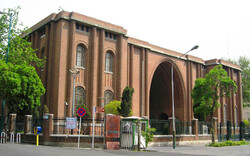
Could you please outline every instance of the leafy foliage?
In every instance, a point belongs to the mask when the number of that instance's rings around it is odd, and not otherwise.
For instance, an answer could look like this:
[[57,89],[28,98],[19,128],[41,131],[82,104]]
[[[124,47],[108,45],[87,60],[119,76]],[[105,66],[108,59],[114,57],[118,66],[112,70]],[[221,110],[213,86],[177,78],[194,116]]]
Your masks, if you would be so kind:
[[232,146],[236,146],[245,145],[249,145],[249,143],[245,141],[246,140],[236,142],[230,140],[223,142],[211,143],[207,146],[213,147],[217,147]]
[[41,59],[37,57],[36,52],[37,50],[31,48],[31,44],[28,40],[29,36],[24,37],[20,34],[24,34],[30,31],[26,28],[22,29],[20,28],[24,26],[18,20],[18,18],[20,7],[12,9],[4,9],[3,12],[7,12],[9,14],[3,14],[0,18],[0,35],[1,33],[0,40],[0,59],[2,60],[6,60],[6,56],[8,45],[9,25],[10,23],[10,15],[12,12],[12,20],[11,24],[12,24],[11,28],[10,43],[9,51],[8,62],[10,62],[14,65],[17,64],[21,65],[22,64],[30,65],[34,65],[38,67],[43,67],[45,63],[45,58],[41,58]]
[[26,64],[20,65],[14,65],[10,63],[6,64],[4,61],[0,60],[0,91],[1,93],[0,98],[6,97],[5,98],[10,112],[21,114],[23,115],[28,114],[34,114],[34,110],[38,110],[37,109],[40,105],[40,96],[44,94],[45,90],[39,76],[38,76],[34,67],[25,65]]
[[151,128],[147,127],[146,130],[146,132],[143,131],[141,132],[143,137],[144,137],[146,142],[146,146],[148,146],[148,142],[154,141],[153,140],[154,136],[154,132],[157,130],[155,128]]
[[108,102],[110,103],[104,106],[105,110],[105,114],[109,114],[120,115],[118,111],[119,108],[121,108],[121,102],[119,101],[114,100],[110,102]]
[[219,98],[225,96],[230,97],[230,96],[232,92],[236,92],[237,88],[235,82],[228,77],[226,72],[222,67],[222,65],[218,65],[211,70],[210,71],[205,77],[206,78],[200,78],[195,81],[195,85],[192,91],[191,95],[193,99],[194,111],[194,116],[198,118],[200,120],[205,120],[209,114],[210,116],[211,127],[212,137],[212,142],[214,142],[214,131],[213,118],[214,112],[216,108],[220,107]]
[[121,108],[118,108],[118,111],[121,116],[126,117],[130,116],[132,112],[132,99],[134,91],[133,87],[132,90],[128,85],[123,91],[122,97]]
[[[18,18],[20,7],[12,9],[3,9],[3,12],[7,13],[0,16],[0,74],[0,93],[1,91],[0,99],[5,98],[6,102],[6,106],[9,108],[9,112],[16,113],[19,115],[31,114],[35,117],[39,117],[38,108],[40,105],[40,96],[44,94],[45,90],[42,83],[33,66],[39,67],[43,67],[45,62],[45,58],[39,59],[36,54],[36,50],[31,48],[31,44],[28,40],[30,36],[23,37],[21,34],[27,33],[27,28],[22,28],[22,23],[18,22]],[[11,28],[9,45],[9,51],[8,60],[6,60],[7,56],[9,29],[11,23]],[[13,18],[10,24],[10,17]],[[4,63],[8,62],[8,64]]]
[[[201,120],[205,120],[208,115],[214,112],[216,108],[220,107],[219,98],[222,97],[226,96],[230,97],[232,91],[236,93],[237,87],[235,83],[235,82],[228,77],[226,72],[222,67],[221,65],[218,65],[209,72],[205,77],[206,78],[200,78],[195,81],[195,85],[192,91],[192,95],[194,108],[194,116]],[[220,95],[219,93],[220,90]]]

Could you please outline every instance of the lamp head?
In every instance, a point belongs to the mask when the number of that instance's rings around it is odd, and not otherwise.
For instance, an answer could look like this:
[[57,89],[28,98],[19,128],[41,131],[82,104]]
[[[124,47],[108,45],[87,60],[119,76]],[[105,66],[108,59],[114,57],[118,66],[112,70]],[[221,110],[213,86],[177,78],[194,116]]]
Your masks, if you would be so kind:
[[196,45],[189,51],[192,51],[196,49],[198,49],[198,47],[200,46]]

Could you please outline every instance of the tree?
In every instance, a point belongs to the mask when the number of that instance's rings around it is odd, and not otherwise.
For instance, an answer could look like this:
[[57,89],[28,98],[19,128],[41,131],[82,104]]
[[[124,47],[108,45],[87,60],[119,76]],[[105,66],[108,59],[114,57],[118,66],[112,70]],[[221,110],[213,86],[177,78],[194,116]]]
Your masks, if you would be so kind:
[[109,104],[108,104],[104,106],[105,110],[105,114],[109,114],[120,115],[118,111],[119,108],[120,110],[121,106],[121,101],[112,100],[114,101],[110,101]]
[[199,78],[195,81],[195,85],[192,91],[192,96],[194,108],[194,113],[195,117],[200,117],[204,120],[208,115],[210,115],[211,127],[212,138],[212,142],[214,142],[214,126],[213,121],[214,111],[218,108],[220,107],[219,98],[225,96],[230,97],[230,96],[232,92],[236,92],[237,88],[235,82],[228,77],[226,72],[222,67],[222,65],[218,65],[211,70],[210,71],[205,77],[206,78]]
[[8,61],[12,63],[13,65],[17,64],[21,65],[22,64],[31,65],[29,66],[43,67],[45,63],[46,58],[38,58],[36,54],[37,49],[32,49],[31,47],[31,43],[27,40],[29,39],[29,35],[25,36],[21,34],[25,34],[30,31],[26,28],[20,29],[24,26],[18,20],[18,18],[20,7],[16,7],[18,8],[10,9],[4,9],[3,12],[7,12],[8,14],[3,14],[0,18],[0,35],[1,33],[0,40],[0,59],[5,61],[7,55],[6,55],[8,47],[8,41],[10,16],[9,14],[12,13],[12,21],[11,25],[13,26],[11,28],[10,43]]
[[126,117],[130,116],[132,112],[132,99],[134,91],[134,89],[127,86],[123,91],[122,97],[121,108],[118,108],[118,111],[121,116]]
[[7,65],[4,61],[0,60],[0,93],[1,91],[0,99],[5,98],[6,102],[7,103],[8,103],[9,112],[13,113],[17,113],[18,115],[33,114],[37,113],[37,109],[40,105],[40,96],[42,96],[45,92],[45,90],[39,76],[38,76],[34,67],[25,65],[26,64],[20,65],[14,65],[11,63],[7,63]]
[[[1,80],[0,85],[2,93],[0,97],[6,99],[6,104],[11,112],[22,114],[31,113],[35,115],[39,115],[37,110],[40,105],[40,96],[44,94],[45,90],[35,69],[33,66],[38,67],[43,67],[45,62],[45,58],[38,58],[36,54],[36,50],[31,48],[31,44],[28,40],[29,38],[28,34],[27,36],[21,35],[27,33],[28,29],[26,28],[22,28],[22,23],[18,22],[18,18],[20,7],[12,9],[3,9],[3,13],[4,12],[8,13],[0,16],[0,49],[1,71],[0,77]],[[10,36],[8,61],[7,58],[8,40],[9,32],[10,18],[12,13],[11,31]],[[5,61],[9,63],[7,65]]]

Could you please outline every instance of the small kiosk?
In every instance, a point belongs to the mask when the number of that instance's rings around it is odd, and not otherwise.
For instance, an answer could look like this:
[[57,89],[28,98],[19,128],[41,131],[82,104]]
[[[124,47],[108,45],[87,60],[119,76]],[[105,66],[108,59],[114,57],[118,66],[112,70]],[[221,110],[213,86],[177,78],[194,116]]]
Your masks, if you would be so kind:
[[[146,127],[148,126],[148,119],[143,118],[139,117],[132,116],[130,117],[126,117],[121,119],[121,148],[128,149],[135,149],[135,146],[138,146],[138,129],[137,127],[139,121],[140,128],[140,132],[143,131],[146,131]],[[144,137],[140,134],[140,146],[141,148],[145,148],[146,146],[146,142]]]

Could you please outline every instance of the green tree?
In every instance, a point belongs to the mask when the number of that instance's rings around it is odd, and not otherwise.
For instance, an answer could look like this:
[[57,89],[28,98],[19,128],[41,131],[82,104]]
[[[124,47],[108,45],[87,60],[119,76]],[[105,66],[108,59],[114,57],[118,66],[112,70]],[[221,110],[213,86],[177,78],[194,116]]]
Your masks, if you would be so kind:
[[121,101],[120,101],[112,100],[114,101],[110,101],[109,104],[108,104],[104,106],[105,110],[105,114],[109,114],[120,115],[118,111],[119,108],[121,108]]
[[218,108],[220,107],[219,98],[225,96],[230,97],[230,96],[232,92],[236,92],[237,88],[237,87],[234,81],[230,79],[231,78],[227,76],[227,72],[222,68],[222,65],[219,65],[210,70],[210,72],[204,77],[206,78],[199,78],[195,81],[195,85],[192,91],[192,96],[194,108],[194,113],[195,117],[200,117],[204,120],[208,115],[210,115],[211,127],[210,127],[212,135],[212,142],[214,142],[214,128],[213,121],[214,111]]
[[122,97],[121,108],[118,108],[118,111],[120,115],[124,117],[129,117],[127,116],[131,115],[132,111],[132,99],[134,91],[134,89],[127,86],[123,91]]
[[10,113],[16,113],[22,115],[28,114],[32,114],[36,115],[37,112],[35,112],[40,105],[40,96],[42,96],[45,92],[45,90],[39,76],[38,76],[34,67],[25,65],[26,64],[20,65],[14,65],[11,63],[7,63],[7,65],[4,61],[0,60],[0,93],[1,91],[0,99],[5,98]]
[[8,61],[12,63],[13,65],[18,64],[20,65],[23,64],[39,67],[43,67],[45,63],[46,58],[38,58],[36,54],[37,49],[33,49],[31,48],[31,44],[28,40],[30,36],[24,36],[30,31],[26,28],[21,29],[23,26],[21,22],[19,22],[18,18],[20,7],[16,7],[18,8],[10,9],[3,9],[3,12],[7,12],[9,14],[4,14],[0,16],[0,59],[5,61],[6,60],[6,56],[8,45],[8,41],[10,18],[10,13],[12,13],[12,20],[11,24],[12,26],[11,28],[10,43]]
[[[39,67],[43,67],[45,62],[45,58],[38,58],[36,54],[36,50],[31,48],[31,43],[28,41],[29,37],[21,34],[27,34],[28,31],[27,28],[23,28],[22,23],[18,19],[20,7],[12,9],[4,9],[2,11],[8,14],[5,14],[0,15],[0,48],[1,72],[0,76],[1,82],[0,86],[1,94],[2,93],[0,97],[6,99],[6,105],[10,111],[15,113],[22,114],[31,113],[37,116],[38,114],[37,110],[40,105],[40,96],[44,94],[45,90],[35,69],[35,68],[31,66]],[[12,13],[11,31],[10,36],[9,47],[8,64],[6,64],[7,60],[8,39],[9,33],[10,18]]]
[[243,102],[243,106],[246,107],[250,107],[250,59],[248,57],[244,56],[240,56],[238,60],[236,61],[237,60],[228,59],[224,59],[232,63],[237,64],[241,67],[242,73],[241,72],[242,80],[242,88]]

